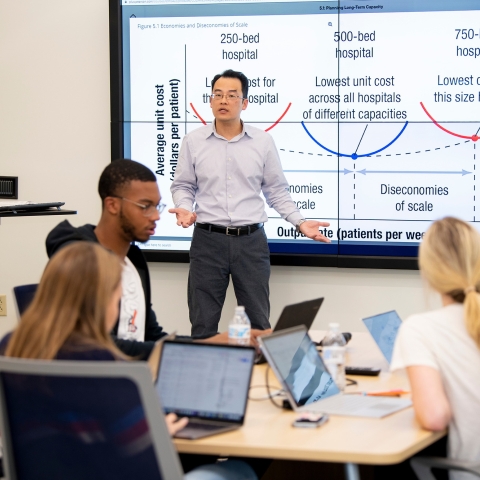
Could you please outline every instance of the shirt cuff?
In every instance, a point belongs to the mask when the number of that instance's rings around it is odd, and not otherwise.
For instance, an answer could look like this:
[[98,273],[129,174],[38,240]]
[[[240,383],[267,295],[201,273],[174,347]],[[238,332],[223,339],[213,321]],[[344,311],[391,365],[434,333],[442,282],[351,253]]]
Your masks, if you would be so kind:
[[297,223],[301,220],[303,220],[305,219],[301,213],[299,212],[295,212],[286,217],[286,220],[296,227]]
[[175,204],[175,208],[181,208],[186,210],[190,212],[193,212],[192,205],[184,202],[180,202],[179,204]]

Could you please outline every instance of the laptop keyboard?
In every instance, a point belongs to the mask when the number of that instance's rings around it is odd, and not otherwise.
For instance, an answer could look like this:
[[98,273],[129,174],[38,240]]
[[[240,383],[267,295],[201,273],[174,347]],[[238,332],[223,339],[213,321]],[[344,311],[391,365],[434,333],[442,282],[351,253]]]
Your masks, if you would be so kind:
[[224,425],[215,424],[201,423],[197,423],[194,421],[189,421],[189,422],[185,428],[181,430],[182,432],[186,430],[193,430],[212,431],[224,427]]
[[192,420],[187,426],[175,434],[175,438],[195,439],[230,430],[235,428],[234,426],[226,425],[219,423],[218,424],[212,423],[204,423],[200,421],[196,422],[193,418]]

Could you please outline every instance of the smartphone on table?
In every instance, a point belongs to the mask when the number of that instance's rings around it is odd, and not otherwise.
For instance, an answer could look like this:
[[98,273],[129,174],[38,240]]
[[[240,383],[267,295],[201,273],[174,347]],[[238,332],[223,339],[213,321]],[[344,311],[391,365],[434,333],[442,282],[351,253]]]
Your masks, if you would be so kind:
[[322,425],[328,421],[329,417],[327,414],[321,414],[315,413],[305,412],[295,419],[295,420],[292,424],[292,426],[300,428],[316,428]]

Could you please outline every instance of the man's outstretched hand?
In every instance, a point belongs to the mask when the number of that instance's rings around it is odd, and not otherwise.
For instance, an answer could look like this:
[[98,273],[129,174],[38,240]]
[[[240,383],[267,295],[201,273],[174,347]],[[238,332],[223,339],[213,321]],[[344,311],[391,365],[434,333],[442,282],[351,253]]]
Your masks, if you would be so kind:
[[176,215],[177,223],[178,226],[182,226],[183,228],[187,228],[195,222],[197,217],[195,213],[182,208],[175,208],[169,209],[169,213],[172,213]]
[[328,227],[330,224],[327,222],[320,222],[312,220],[308,220],[300,224],[299,230],[307,237],[313,240],[327,243],[331,243],[331,240],[323,235],[319,230],[320,227]]

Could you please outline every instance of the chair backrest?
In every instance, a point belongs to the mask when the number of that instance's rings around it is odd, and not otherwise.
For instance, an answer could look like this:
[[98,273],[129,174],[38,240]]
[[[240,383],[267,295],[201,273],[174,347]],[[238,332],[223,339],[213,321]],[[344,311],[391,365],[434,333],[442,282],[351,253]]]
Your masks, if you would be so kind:
[[13,480],[86,480],[125,479],[140,478],[144,480],[181,480],[183,475],[178,457],[169,435],[160,401],[152,385],[150,372],[146,364],[138,362],[39,361],[0,357],[0,429],[4,450],[4,462],[7,478]]
[[38,284],[29,284],[27,285],[17,286],[13,288],[15,298],[17,306],[17,310],[20,317],[30,304],[37,290]]

